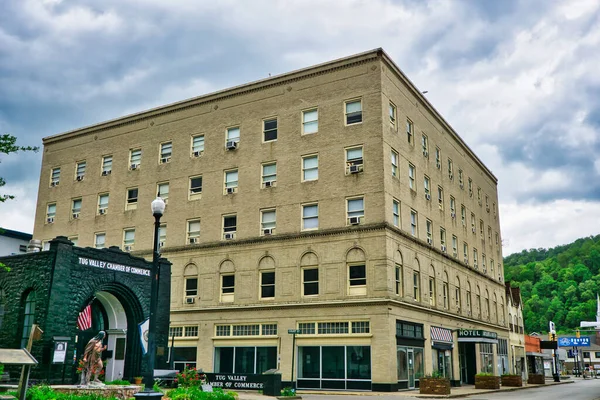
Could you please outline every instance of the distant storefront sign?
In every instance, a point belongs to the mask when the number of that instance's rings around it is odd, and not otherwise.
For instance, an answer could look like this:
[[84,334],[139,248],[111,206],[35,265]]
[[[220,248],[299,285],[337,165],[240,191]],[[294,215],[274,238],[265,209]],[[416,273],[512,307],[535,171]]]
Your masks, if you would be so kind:
[[558,346],[561,347],[589,347],[590,345],[590,338],[588,337],[579,337],[581,338],[573,337],[560,337],[558,340]]

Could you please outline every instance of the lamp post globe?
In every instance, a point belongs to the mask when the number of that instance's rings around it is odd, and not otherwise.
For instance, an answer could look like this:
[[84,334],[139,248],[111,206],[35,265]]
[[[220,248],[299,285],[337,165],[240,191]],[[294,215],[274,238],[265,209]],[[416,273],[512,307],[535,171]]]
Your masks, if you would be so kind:
[[155,217],[157,214],[161,216],[163,215],[165,210],[166,204],[162,198],[161,197],[157,197],[156,199],[152,201],[151,206],[152,213]]

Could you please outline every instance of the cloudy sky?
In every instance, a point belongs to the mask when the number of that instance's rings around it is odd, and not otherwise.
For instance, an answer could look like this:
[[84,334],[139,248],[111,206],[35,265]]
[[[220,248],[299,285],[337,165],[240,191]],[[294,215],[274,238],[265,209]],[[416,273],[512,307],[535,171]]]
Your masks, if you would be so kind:
[[[382,46],[449,122],[499,179],[500,212],[505,255],[527,248],[550,247],[600,233],[600,72],[600,0],[407,0],[403,1],[383,0],[237,0],[1,0],[0,5],[0,133],[13,133],[22,145],[40,145],[43,137],[258,79],[376,48]],[[0,227],[32,232],[42,153],[1,156],[0,173],[8,182],[0,192],[14,194],[19,199],[0,205]]]

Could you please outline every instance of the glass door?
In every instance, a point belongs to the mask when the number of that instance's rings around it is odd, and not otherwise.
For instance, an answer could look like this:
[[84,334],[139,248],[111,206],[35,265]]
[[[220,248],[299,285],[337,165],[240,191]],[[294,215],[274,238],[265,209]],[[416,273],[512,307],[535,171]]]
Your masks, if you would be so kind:
[[415,387],[414,358],[414,352],[412,348],[408,348],[410,349],[407,349],[408,371],[408,388],[410,389],[414,389]]
[[466,349],[465,349],[463,344],[459,344],[459,359],[460,375],[461,383],[466,384],[468,384],[467,361],[466,356]]

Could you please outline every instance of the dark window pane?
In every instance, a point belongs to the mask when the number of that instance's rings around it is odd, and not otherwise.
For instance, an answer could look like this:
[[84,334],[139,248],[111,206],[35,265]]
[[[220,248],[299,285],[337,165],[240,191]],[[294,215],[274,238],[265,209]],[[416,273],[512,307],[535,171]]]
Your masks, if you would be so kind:
[[345,365],[344,346],[323,346],[322,349],[322,378],[339,379],[345,379]]
[[305,269],[303,273],[304,273],[304,280],[305,282],[310,281],[318,281],[318,269],[316,268],[312,269]]
[[270,298],[275,297],[275,286],[264,286],[262,287],[261,288],[261,297],[264,298]]
[[235,373],[244,374],[254,374],[255,358],[255,347],[235,347]]
[[313,282],[315,283],[305,283],[304,286],[304,295],[318,295],[318,282]]
[[275,282],[275,272],[266,272],[262,273],[262,283],[263,285],[270,284],[274,284]]
[[264,125],[265,131],[275,129],[277,129],[277,119],[274,119],[270,120],[266,120],[264,123]]
[[277,368],[277,347],[256,347],[256,363],[257,367],[256,374],[261,374],[269,369],[273,369]]
[[371,379],[371,363],[370,346],[346,346],[347,354],[347,379]]
[[234,347],[215,347],[215,373],[233,373]]
[[237,222],[237,217],[235,216],[226,216],[228,217],[224,217],[224,231],[227,232],[235,231]]
[[299,360],[298,367],[298,378],[320,378],[320,347],[314,346],[299,346],[298,349],[298,356]]
[[233,275],[224,275],[226,276],[222,276],[222,283],[223,293],[234,293],[235,280],[235,276]]
[[366,278],[365,267],[364,265],[359,265],[361,266],[350,266],[350,279],[351,279]]
[[190,279],[186,279],[186,290],[196,290],[197,288],[197,279],[195,278],[188,278]]
[[347,114],[347,124],[350,124],[362,122],[362,112],[357,112],[353,113]]
[[277,138],[277,130],[273,130],[271,131],[265,131],[264,136],[264,140],[265,142],[268,141],[276,140]]

